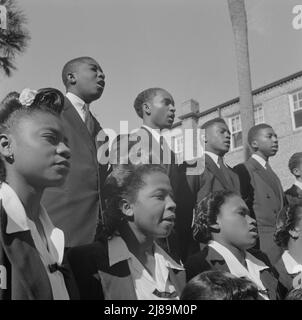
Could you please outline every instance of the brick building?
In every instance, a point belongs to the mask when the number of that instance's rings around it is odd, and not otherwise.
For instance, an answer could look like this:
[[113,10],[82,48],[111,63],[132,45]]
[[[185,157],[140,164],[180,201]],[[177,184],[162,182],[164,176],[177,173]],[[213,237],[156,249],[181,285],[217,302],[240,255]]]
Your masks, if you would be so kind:
[[[269,84],[253,91],[254,109],[255,123],[266,123],[272,126],[275,130],[278,136],[279,142],[279,150],[276,156],[271,158],[270,162],[273,168],[280,178],[284,188],[288,188],[293,183],[293,178],[289,171],[287,166],[289,158],[294,152],[302,151],[302,71],[296,73]],[[193,100],[189,100],[183,103],[181,107],[182,115],[179,117],[180,121],[174,124],[171,132],[173,148],[180,160],[184,158],[183,129],[190,128],[196,131],[197,128],[207,121],[219,116],[224,118],[230,129],[231,133],[231,147],[229,152],[226,156],[226,161],[231,167],[243,161],[243,156],[242,137],[239,104],[239,98],[236,98],[211,108],[200,108],[198,102]]]

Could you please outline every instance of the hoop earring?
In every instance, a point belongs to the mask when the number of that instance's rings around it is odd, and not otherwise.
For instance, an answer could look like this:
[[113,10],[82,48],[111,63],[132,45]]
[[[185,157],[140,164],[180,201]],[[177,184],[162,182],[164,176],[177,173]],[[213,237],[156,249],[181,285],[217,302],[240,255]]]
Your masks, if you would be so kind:
[[12,154],[7,157],[7,160],[11,165],[14,161],[14,155]]

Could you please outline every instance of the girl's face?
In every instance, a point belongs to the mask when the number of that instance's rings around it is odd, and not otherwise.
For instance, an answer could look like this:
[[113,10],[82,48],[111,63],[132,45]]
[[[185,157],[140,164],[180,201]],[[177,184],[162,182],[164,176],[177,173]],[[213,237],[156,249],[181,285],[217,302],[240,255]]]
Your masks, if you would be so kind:
[[219,240],[228,245],[234,246],[239,249],[244,250],[248,249],[254,246],[258,235],[256,225],[256,221],[251,217],[250,217],[248,208],[242,198],[238,196],[234,195],[226,199],[223,205],[221,206],[220,211],[217,217],[217,223],[220,230],[218,234]]
[[38,188],[42,188],[61,185],[64,181],[69,171],[70,163],[69,164],[70,151],[67,145],[67,139],[60,119],[52,114],[38,111],[26,117],[21,118],[12,129],[11,136],[11,146],[14,159],[13,165],[17,175],[24,178],[31,185]]
[[168,237],[174,225],[175,219],[175,211],[176,205],[173,199],[173,194],[169,179],[166,174],[159,172],[153,172],[150,174],[146,174],[143,178],[144,184],[137,194],[136,201],[130,205],[134,220],[131,224],[134,231],[149,237],[158,238]]

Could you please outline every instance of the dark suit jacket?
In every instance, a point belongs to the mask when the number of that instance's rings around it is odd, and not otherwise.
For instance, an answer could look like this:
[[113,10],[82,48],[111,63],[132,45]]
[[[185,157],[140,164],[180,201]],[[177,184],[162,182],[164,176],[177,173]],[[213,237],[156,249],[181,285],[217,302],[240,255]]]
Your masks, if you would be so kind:
[[[240,186],[239,179],[229,166],[228,171],[231,181],[227,181],[220,170],[209,155],[205,154],[203,158],[198,159],[199,163],[197,162],[191,165],[185,162],[180,167],[179,184],[180,186],[178,196],[180,200],[180,210],[186,212],[182,223],[186,226],[185,230],[186,234],[182,234],[182,239],[187,239],[188,247],[186,250],[188,255],[199,251],[199,244],[193,240],[191,227],[193,218],[193,210],[197,203],[210,194],[211,192],[223,190],[232,190],[240,195]],[[191,175],[187,174],[187,170],[190,170],[198,168],[204,168],[203,173]]]
[[94,117],[94,131],[93,136],[90,135],[86,126],[69,100],[65,97],[65,103],[62,115],[62,121],[69,140],[69,146],[71,150],[71,169],[64,185],[60,187],[46,189],[43,196],[42,201],[51,219],[55,225],[64,231],[66,239],[66,246],[71,247],[77,245],[91,243],[94,238],[97,222],[101,212],[101,189],[107,174],[107,165],[100,166],[97,160],[97,149],[99,146],[96,141],[97,134],[102,130],[96,119]]
[[[22,231],[9,234],[6,233],[7,221],[7,215],[0,201],[0,278],[3,280],[4,274],[3,270],[6,270],[6,283],[7,287],[3,289],[4,281],[0,282],[0,300],[53,300],[51,285],[38,251],[35,246],[30,231]],[[65,267],[63,274],[66,286],[70,299],[79,299],[78,290],[73,277],[66,260],[62,263]]]
[[293,205],[297,204],[302,205],[302,189],[301,189],[295,185],[292,185],[292,187],[286,190],[285,193],[287,200],[289,204],[289,205]]
[[[230,271],[225,261],[221,255],[215,250],[209,246],[205,246],[203,250],[190,257],[185,265],[187,280],[188,281],[200,273],[205,271],[212,270],[230,272]],[[262,282],[264,286],[268,291],[269,298],[272,300],[280,299],[280,287],[281,285],[278,281],[278,274],[274,268],[273,268],[265,254],[260,251],[254,250],[249,250],[250,253],[258,259],[264,262],[269,268],[261,271],[260,276]]]
[[[75,277],[80,293],[80,299],[85,300],[137,300],[137,298],[133,281],[127,260],[123,260],[111,266],[109,265],[108,246],[107,241],[98,241],[89,245],[73,248],[70,249],[67,254],[70,265]],[[185,284],[185,275],[184,271],[170,269],[169,274],[170,279],[175,286],[176,291],[180,294]]]
[[282,249],[275,244],[274,239],[274,235],[276,227],[276,219],[280,211],[286,203],[281,184],[280,179],[272,181],[266,169],[263,168],[259,162],[252,158],[250,158],[243,164],[237,165],[234,169],[238,174],[240,178],[241,192],[243,200],[244,199],[257,222],[260,245],[260,250],[267,254],[273,264],[281,257]]
[[188,185],[194,198],[194,205],[203,199],[207,196],[212,192],[224,190],[230,190],[240,194],[240,184],[239,179],[236,173],[229,167],[227,167],[229,176],[230,176],[230,181],[226,180],[221,171],[209,155],[205,154],[205,159],[204,157],[205,164],[205,168],[203,173],[197,176],[191,175],[187,175]]

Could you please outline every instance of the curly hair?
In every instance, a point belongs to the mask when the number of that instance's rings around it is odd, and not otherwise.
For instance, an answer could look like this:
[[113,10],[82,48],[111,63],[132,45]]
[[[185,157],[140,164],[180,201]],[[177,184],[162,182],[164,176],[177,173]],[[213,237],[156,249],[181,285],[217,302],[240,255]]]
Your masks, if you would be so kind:
[[193,229],[193,236],[196,241],[204,243],[208,243],[212,238],[211,234],[212,230],[211,225],[215,224],[222,205],[225,203],[226,199],[236,195],[234,192],[230,191],[222,190],[224,191],[218,191],[211,193],[203,199],[196,205],[195,210]]
[[[39,90],[30,106],[24,106],[20,103],[19,98],[19,93],[15,92],[10,93],[1,101],[0,106],[0,133],[4,133],[8,131],[15,126],[18,121],[22,118],[30,115],[36,112],[40,111],[50,113],[54,115],[59,116],[63,109],[64,101],[64,96],[59,90],[52,88],[44,88]],[[6,177],[6,173],[5,164],[2,158],[0,158],[0,181],[5,181]]]
[[258,296],[258,288],[253,282],[246,278],[238,278],[230,273],[222,271],[210,270],[211,271],[206,271],[199,274],[190,280],[186,285],[183,291],[180,299],[183,300],[243,300],[252,299],[257,300]]
[[281,247],[286,249],[288,245],[288,243],[291,237],[289,231],[294,229],[297,224],[299,223],[302,218],[302,205],[297,204],[292,206],[291,206],[284,209],[284,210],[278,219],[278,225],[275,232],[274,237],[274,239],[277,245]]
[[[140,188],[145,185],[144,176],[158,172],[167,174],[166,169],[162,165],[142,164],[135,165],[131,164],[124,165],[117,165],[106,179],[104,187],[104,195],[106,207],[103,214],[103,224],[101,227],[100,237],[109,239],[118,233],[120,226],[125,222],[127,222],[120,208],[120,202],[122,199],[126,199],[132,203],[136,201],[137,194]],[[99,235],[95,238],[98,239]]]

